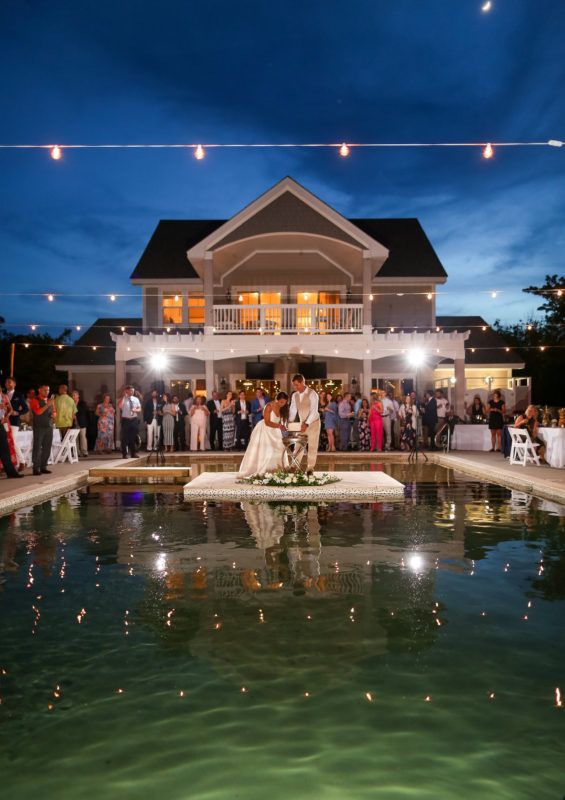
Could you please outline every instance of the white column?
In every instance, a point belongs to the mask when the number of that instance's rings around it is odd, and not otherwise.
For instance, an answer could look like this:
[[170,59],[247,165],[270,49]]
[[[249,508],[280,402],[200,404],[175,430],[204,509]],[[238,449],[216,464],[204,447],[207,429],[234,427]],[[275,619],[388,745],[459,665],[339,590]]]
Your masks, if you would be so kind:
[[369,297],[372,287],[372,282],[373,260],[365,250],[363,253],[363,280],[362,284],[363,290],[363,333],[372,333],[372,303]]
[[466,385],[465,374],[465,362],[464,357],[460,358],[456,358],[454,362],[454,376],[456,380],[453,393],[454,397],[455,413],[462,417],[464,416],[464,402]]
[[205,370],[206,392],[208,399],[211,395],[211,392],[216,388],[214,384],[214,362],[212,358],[207,358],[205,361]]
[[210,252],[206,252],[204,262],[203,290],[205,301],[205,334],[212,334],[214,322],[213,301],[213,254]]
[[120,412],[118,406],[118,401],[121,396],[122,390],[126,382],[126,362],[123,360],[116,357],[115,366],[115,393],[114,397],[115,419],[115,432],[116,446],[120,448]]
[[361,393],[365,396],[370,397],[372,378],[372,359],[363,359],[363,367],[361,379]]

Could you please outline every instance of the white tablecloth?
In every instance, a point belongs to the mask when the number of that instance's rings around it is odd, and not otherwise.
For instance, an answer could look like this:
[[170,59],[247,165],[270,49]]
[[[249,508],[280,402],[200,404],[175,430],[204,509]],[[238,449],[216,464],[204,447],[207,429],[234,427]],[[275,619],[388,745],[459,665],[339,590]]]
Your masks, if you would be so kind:
[[468,425],[455,425],[451,443],[452,449],[457,450],[488,451],[492,448],[490,430],[486,424],[470,424]]
[[[31,451],[33,440],[33,430],[18,430],[15,436],[15,444],[24,452],[29,449],[29,462],[25,466],[31,466]],[[60,431],[56,427],[53,432],[53,438],[51,454],[49,462],[51,464],[54,459],[61,442]]]
[[545,457],[547,462],[551,467],[560,468],[565,468],[565,428],[556,428],[538,427],[538,436],[546,445],[546,452]]

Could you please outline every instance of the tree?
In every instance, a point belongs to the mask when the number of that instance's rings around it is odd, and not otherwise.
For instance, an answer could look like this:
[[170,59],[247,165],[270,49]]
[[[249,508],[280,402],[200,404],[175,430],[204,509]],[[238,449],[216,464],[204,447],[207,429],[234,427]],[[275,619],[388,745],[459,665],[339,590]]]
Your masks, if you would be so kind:
[[563,368],[565,353],[565,276],[547,275],[542,286],[530,286],[522,291],[541,297],[544,301],[538,308],[544,315],[543,319],[522,321],[512,325],[503,325],[497,320],[493,327],[522,357],[525,363],[525,369],[516,373],[532,377],[532,401],[539,405],[561,406],[565,405],[565,372]]
[[63,351],[57,346],[70,343],[71,329],[65,329],[59,336],[54,337],[46,333],[35,333],[28,335],[17,334],[4,330],[0,330],[0,373],[3,383],[10,373],[10,361],[11,345],[15,344],[14,372],[19,388],[23,391],[44,383],[54,387],[66,381],[67,377],[66,371],[57,371],[55,367]]

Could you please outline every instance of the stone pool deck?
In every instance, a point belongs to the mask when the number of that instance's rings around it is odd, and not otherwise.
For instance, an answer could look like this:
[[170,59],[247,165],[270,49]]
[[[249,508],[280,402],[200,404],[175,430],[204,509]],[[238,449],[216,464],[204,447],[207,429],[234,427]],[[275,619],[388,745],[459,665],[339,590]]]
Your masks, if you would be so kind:
[[[454,451],[448,454],[438,453],[427,453],[430,461],[482,480],[495,483],[560,503],[565,504],[565,470],[554,469],[547,466],[512,466],[500,454],[474,451]],[[23,480],[8,480],[0,477],[0,516],[16,509],[27,507],[88,484],[111,491],[118,488],[108,484],[103,484],[101,478],[90,477],[90,470],[102,466],[123,468],[126,463],[131,466],[144,465],[146,454],[135,460],[123,461],[117,454],[110,456],[90,456],[76,464],[54,465],[52,475],[33,476],[30,469],[25,469]],[[377,462],[407,462],[407,455],[399,452],[376,454],[350,453],[320,454],[319,469],[330,471],[348,470],[351,464],[367,465]],[[166,456],[166,463],[173,465],[182,459],[183,463],[197,465],[206,470],[206,465],[217,462],[235,467],[242,455],[238,453],[207,452],[196,454],[171,454]],[[182,486],[151,484],[140,488],[149,491],[182,491]]]

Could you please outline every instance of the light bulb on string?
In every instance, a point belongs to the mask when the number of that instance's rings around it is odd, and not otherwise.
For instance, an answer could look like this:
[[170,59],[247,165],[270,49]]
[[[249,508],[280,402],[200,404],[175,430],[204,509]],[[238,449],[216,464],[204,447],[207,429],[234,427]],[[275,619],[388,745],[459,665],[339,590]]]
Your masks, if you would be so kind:
[[75,326],[77,331],[80,331],[81,329],[81,325],[77,325]]
[[492,299],[496,299],[497,295],[497,291],[492,291],[491,293],[491,297]]
[[30,327],[32,331],[35,331],[37,329],[37,325],[36,324],[32,324]]
[[486,0],[481,7],[481,11],[484,13],[488,13],[492,8],[492,0]]
[[494,154],[493,146],[489,143],[487,143],[483,150],[483,157],[488,160],[492,158]]
[[430,292],[428,293],[427,294],[427,298],[428,300],[432,300],[433,296],[434,295]]
[[558,289],[557,292],[557,296],[560,297],[562,296],[563,292],[561,289]]
[[111,302],[115,302],[116,300],[116,296],[115,294],[111,294],[110,293],[109,298]]
[[374,297],[374,295],[372,294],[369,295],[369,300],[372,301],[373,301]]
[[350,150],[349,146],[345,143],[342,143],[341,147],[339,148],[339,152],[340,156],[345,157],[346,157],[350,154]]
[[47,295],[47,299],[49,302],[53,302],[55,298],[54,299],[54,295],[50,293],[50,294]]
[[62,157],[62,150],[60,146],[56,145],[51,148],[50,153],[51,158],[56,161],[61,159]]
[[194,155],[197,160],[201,160],[204,159],[205,155],[205,150],[201,144],[197,145],[194,151]]

